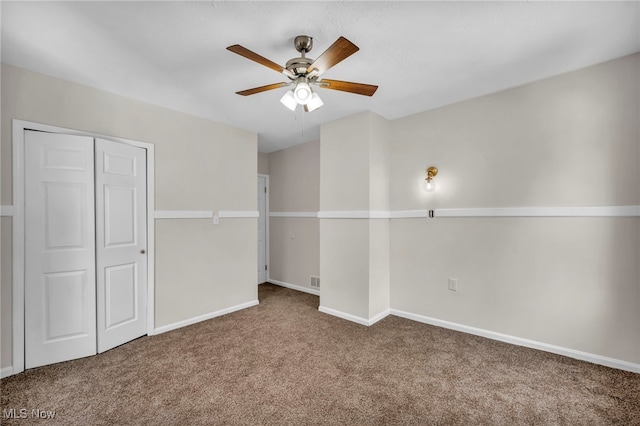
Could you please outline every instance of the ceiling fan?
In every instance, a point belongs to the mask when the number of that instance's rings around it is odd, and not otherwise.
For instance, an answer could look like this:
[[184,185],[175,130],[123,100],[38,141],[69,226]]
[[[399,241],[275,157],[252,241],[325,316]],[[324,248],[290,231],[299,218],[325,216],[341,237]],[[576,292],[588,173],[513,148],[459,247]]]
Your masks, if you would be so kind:
[[368,96],[372,96],[379,86],[337,80],[319,79],[320,75],[359,50],[357,46],[345,38],[340,37],[324,52],[315,60],[305,56],[313,47],[313,38],[305,35],[300,35],[294,38],[294,47],[302,56],[288,60],[285,68],[261,56],[238,44],[227,47],[228,50],[283,74],[289,78],[289,82],[276,83],[236,92],[239,95],[246,96],[287,86],[294,86],[292,90],[286,92],[280,101],[293,112],[298,105],[303,105],[306,112],[310,112],[324,105],[318,94],[313,92],[311,86],[353,93]]

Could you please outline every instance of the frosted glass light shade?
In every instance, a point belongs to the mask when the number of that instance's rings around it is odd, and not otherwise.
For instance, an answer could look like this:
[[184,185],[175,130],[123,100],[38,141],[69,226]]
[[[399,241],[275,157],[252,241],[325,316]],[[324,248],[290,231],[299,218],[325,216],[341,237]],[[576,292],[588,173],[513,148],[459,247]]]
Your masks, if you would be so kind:
[[297,103],[294,97],[293,91],[287,91],[284,96],[280,100],[282,104],[292,111],[296,110]]
[[306,82],[301,82],[296,85],[293,96],[294,94],[295,101],[299,104],[304,105],[308,104],[312,97],[312,92],[310,87]]
[[323,105],[323,101],[322,101],[317,93],[313,93],[311,98],[309,102],[306,105],[306,109],[309,113],[310,112],[315,110]]

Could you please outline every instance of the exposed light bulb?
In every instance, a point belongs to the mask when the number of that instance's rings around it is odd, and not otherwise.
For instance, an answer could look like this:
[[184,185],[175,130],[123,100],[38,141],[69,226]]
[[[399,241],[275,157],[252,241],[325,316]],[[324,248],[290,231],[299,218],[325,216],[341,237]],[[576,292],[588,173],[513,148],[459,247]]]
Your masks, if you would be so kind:
[[434,182],[433,182],[431,178],[428,178],[424,180],[423,185],[423,190],[426,192],[432,192],[434,191],[436,186]]
[[434,191],[436,186],[434,182],[432,182],[433,178],[438,174],[438,170],[436,167],[430,166],[426,171],[426,176],[424,181],[423,182],[423,190],[426,192],[432,192]]

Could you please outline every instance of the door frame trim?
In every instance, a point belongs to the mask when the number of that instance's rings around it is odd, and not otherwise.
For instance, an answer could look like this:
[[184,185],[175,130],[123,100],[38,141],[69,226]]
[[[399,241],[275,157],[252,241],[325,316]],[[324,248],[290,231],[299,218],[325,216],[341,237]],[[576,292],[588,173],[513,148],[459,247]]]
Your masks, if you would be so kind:
[[25,361],[25,320],[24,316],[25,308],[24,278],[25,258],[25,231],[24,204],[25,200],[24,175],[25,170],[24,161],[24,130],[31,130],[104,139],[147,149],[147,198],[146,202],[147,210],[147,251],[148,255],[147,264],[147,335],[153,335],[155,328],[154,320],[155,298],[155,222],[154,218],[155,200],[154,168],[155,164],[154,144],[55,126],[21,120],[13,119],[12,124],[13,207],[12,228],[13,237],[12,288],[12,375],[24,371]]
[[265,276],[265,282],[268,282],[270,278],[270,266],[269,243],[269,223],[270,219],[269,204],[269,197],[270,193],[269,182],[269,174],[262,174],[258,173],[257,177],[264,177],[265,179],[266,194],[265,201],[265,262],[267,266],[267,270]]

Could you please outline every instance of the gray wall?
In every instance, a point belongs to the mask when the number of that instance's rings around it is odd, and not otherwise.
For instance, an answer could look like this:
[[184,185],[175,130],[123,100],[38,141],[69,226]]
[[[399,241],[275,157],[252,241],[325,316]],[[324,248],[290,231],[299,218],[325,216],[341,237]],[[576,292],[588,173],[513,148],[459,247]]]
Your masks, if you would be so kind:
[[[156,210],[256,210],[257,138],[255,134],[95,89],[2,64],[2,192],[1,197],[2,205],[12,205],[11,122],[14,118],[106,135],[151,143],[155,144],[155,190]],[[257,300],[256,252],[256,219],[223,219],[215,227],[210,220],[156,220],[156,272],[155,326],[159,327],[252,301]],[[1,286],[2,306],[1,367],[11,366],[11,255],[10,217],[2,217],[2,263]]]
[[[425,318],[445,321],[603,357],[640,364],[640,219],[636,217],[520,217],[516,218],[355,219],[321,219],[320,263],[323,282],[320,304],[351,316],[370,321],[384,305],[384,291],[376,294],[375,275],[384,274],[384,234],[374,230],[375,223],[390,222],[390,308]],[[372,113],[362,113],[323,125],[321,141],[321,211],[372,211],[385,208],[384,192],[371,191],[382,186],[382,175],[388,173],[390,211],[491,207],[543,207],[640,205],[640,86],[640,53],[630,56],[508,90],[389,122],[388,170],[375,161],[385,149],[375,148],[379,131],[372,131]],[[438,166],[437,192],[423,193],[421,185],[427,166]],[[448,278],[458,278],[458,292],[448,291]]]
[[[270,178],[270,191],[269,200],[271,212],[309,212],[316,213],[319,209],[320,162],[319,153],[319,141],[314,141],[270,153],[268,159]],[[271,217],[269,221],[270,279],[301,287],[310,288],[310,276],[319,276],[319,223],[317,218],[301,217]]]
[[[365,323],[389,310],[389,245],[390,231],[388,219],[350,218],[320,218],[320,268],[323,285],[321,291],[321,310],[339,312],[355,318],[358,322]],[[389,171],[390,135],[388,121],[372,112],[364,112],[323,125],[321,133],[321,164],[320,207],[323,212],[364,211],[389,211]]]
[[[391,204],[393,210],[469,207],[527,207],[640,205],[640,174],[639,91],[640,57],[638,54],[487,96],[392,121],[393,146],[391,158]],[[391,308],[634,363],[640,363],[640,218],[602,218],[520,218],[471,218],[399,219],[391,221]],[[433,164],[439,168],[436,193],[426,194],[418,188],[425,169]],[[447,291],[447,280],[451,277],[460,280],[458,292]]]
[[[462,207],[538,207],[640,204],[640,55],[637,54],[520,87],[389,122],[368,112],[323,125],[321,140],[263,156],[259,170],[270,173],[272,211],[365,210],[420,210]],[[308,275],[317,275],[323,260],[322,297],[333,308],[367,319],[386,307],[636,364],[640,363],[640,218],[523,218],[347,219],[271,218],[271,277],[296,285],[308,287]],[[10,118],[18,118],[156,143],[156,197],[158,209],[255,210],[256,138],[253,134],[4,65],[2,79],[2,204],[10,206]],[[162,221],[157,228],[157,326],[255,299],[255,221],[227,220],[217,228],[203,221]],[[2,367],[10,365],[10,326],[10,261],[9,218],[2,218]],[[419,189],[427,166],[438,166],[437,191],[427,195]],[[458,292],[447,291],[447,278],[459,279]],[[387,261],[390,285],[374,278],[385,272]],[[220,180],[232,185],[214,185]]]

